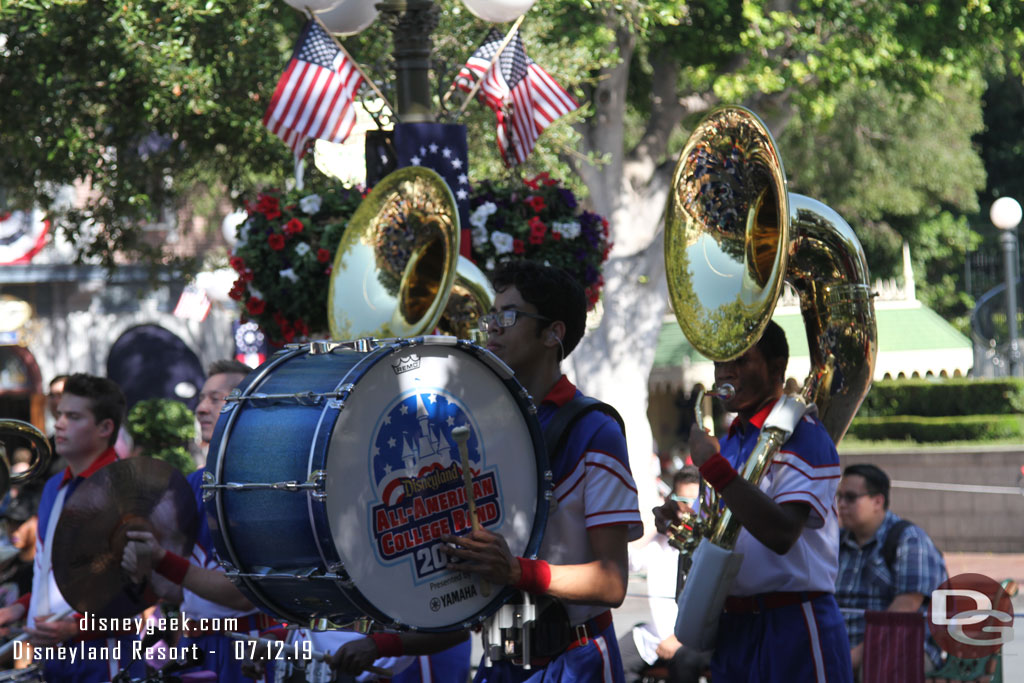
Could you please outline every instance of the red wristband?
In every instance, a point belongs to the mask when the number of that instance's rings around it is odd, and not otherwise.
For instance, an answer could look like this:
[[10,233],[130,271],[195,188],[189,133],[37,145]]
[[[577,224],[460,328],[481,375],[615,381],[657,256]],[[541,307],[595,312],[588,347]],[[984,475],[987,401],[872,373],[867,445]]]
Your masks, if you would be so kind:
[[551,578],[550,565],[545,561],[517,557],[520,566],[521,577],[514,587],[535,594],[545,594],[550,586]]
[[702,465],[699,469],[700,473],[704,478],[716,491],[721,492],[739,474],[726,458],[718,452]]
[[398,657],[403,655],[404,649],[400,635],[395,633],[385,633],[381,632],[372,634],[369,636],[376,646],[379,657]]
[[182,584],[191,564],[188,560],[167,550],[164,556],[154,569],[157,573],[178,585]]

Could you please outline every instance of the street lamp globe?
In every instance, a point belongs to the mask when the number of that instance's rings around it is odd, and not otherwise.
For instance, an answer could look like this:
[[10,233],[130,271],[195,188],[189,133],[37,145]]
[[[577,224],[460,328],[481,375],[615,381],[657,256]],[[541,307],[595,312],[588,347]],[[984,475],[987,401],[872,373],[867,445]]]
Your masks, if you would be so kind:
[[1016,200],[1010,197],[1002,197],[995,200],[991,206],[990,211],[990,219],[994,226],[1002,230],[1011,230],[1015,228],[1020,224],[1022,217],[1022,207]]
[[469,11],[479,18],[492,23],[505,23],[516,19],[530,9],[537,0],[462,0]]

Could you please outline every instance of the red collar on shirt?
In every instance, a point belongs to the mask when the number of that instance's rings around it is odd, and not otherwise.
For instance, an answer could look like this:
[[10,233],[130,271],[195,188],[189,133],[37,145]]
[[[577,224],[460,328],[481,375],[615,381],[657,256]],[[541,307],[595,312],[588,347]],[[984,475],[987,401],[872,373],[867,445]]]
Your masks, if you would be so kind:
[[[761,429],[765,421],[779,399],[776,399],[767,405],[750,418],[749,423],[757,429]],[[741,419],[737,417],[730,426],[729,431],[730,436],[734,433],[735,429],[742,423]]]
[[[117,456],[113,447],[110,447],[102,452],[93,462],[88,468],[78,475],[83,478],[87,478],[103,467],[117,460]],[[61,483],[62,486],[69,482],[75,476],[68,466],[64,471]]]
[[560,408],[573,398],[576,393],[576,388],[568,379],[565,375],[562,375],[558,381],[549,391],[542,401],[542,403],[551,403]]

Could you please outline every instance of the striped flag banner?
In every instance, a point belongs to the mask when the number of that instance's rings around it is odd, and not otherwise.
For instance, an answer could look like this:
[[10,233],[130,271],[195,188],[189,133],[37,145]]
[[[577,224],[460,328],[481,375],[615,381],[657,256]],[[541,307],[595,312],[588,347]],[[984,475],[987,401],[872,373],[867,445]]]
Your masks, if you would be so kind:
[[495,111],[497,119],[497,144],[507,165],[521,164],[529,156],[541,132],[556,119],[577,109],[579,105],[552,77],[526,54],[518,30],[498,57],[494,59],[504,37],[495,29],[491,29],[481,46],[474,52],[456,77],[455,86],[469,93],[475,82],[482,78],[479,91],[481,100]]
[[322,139],[340,144],[347,138],[356,122],[353,102],[364,80],[356,65],[337,45],[332,38],[317,22],[310,20],[304,28],[289,65],[280,78],[263,120],[264,125],[288,144],[299,159],[304,155],[311,139]]

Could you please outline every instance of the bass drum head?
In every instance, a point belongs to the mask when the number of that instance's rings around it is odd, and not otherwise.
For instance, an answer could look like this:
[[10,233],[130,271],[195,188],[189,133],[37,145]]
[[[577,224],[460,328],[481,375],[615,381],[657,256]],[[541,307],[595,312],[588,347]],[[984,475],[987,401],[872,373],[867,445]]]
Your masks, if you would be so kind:
[[436,631],[453,630],[481,620],[498,608],[510,591],[500,586],[483,591],[479,578],[448,566],[440,534],[464,535],[471,530],[458,446],[450,430],[465,425],[471,430],[467,446],[479,520],[483,528],[504,536],[513,555],[530,556],[539,546],[548,507],[543,494],[545,465],[539,426],[525,393],[490,353],[461,341],[459,346],[442,343],[397,346],[366,370],[338,416],[330,441],[327,462],[327,510],[332,540],[356,591],[394,626]]

